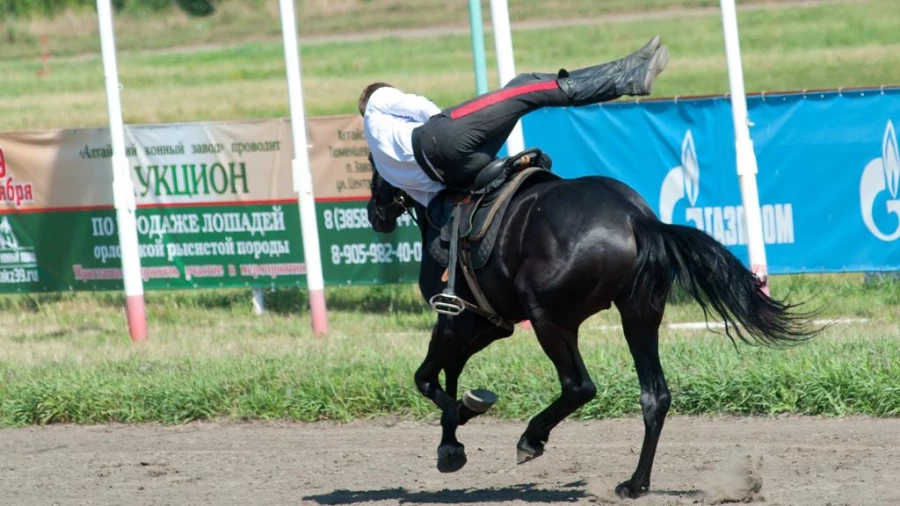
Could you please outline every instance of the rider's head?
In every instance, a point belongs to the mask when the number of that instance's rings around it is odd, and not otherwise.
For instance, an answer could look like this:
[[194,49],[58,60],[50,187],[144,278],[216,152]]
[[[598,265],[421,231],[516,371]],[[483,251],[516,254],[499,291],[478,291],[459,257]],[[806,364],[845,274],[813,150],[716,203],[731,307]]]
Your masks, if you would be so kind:
[[377,89],[385,87],[393,87],[387,83],[381,82],[375,82],[365,87],[359,97],[358,106],[360,114],[364,117],[367,104],[371,96]]

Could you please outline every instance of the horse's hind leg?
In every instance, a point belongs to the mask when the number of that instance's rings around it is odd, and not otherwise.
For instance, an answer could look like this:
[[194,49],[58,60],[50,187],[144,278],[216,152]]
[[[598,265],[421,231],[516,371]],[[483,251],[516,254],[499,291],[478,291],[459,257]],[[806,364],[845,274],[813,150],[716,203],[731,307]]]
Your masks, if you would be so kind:
[[647,309],[641,314],[627,303],[621,304],[617,302],[622,318],[624,333],[634,361],[641,388],[640,400],[645,428],[645,433],[637,467],[631,479],[620,484],[616,488],[617,496],[635,498],[646,493],[649,489],[651,472],[656,450],[670,402],[670,395],[659,360],[658,349],[658,331],[663,313]]
[[531,320],[539,342],[545,352],[556,367],[561,385],[561,395],[552,403],[530,421],[517,446],[518,463],[521,464],[541,455],[545,444],[549,438],[550,431],[560,422],[577,409],[592,399],[596,394],[596,388],[591,379],[578,349],[577,331],[556,324],[549,320],[544,311],[535,310]]

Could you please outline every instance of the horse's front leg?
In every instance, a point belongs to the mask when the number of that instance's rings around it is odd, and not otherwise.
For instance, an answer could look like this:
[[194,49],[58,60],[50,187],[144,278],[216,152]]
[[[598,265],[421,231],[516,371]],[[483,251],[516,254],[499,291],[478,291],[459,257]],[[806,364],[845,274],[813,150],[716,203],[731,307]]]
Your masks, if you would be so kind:
[[[498,398],[496,394],[489,390],[480,388],[465,391],[457,404],[458,416],[458,425],[464,425],[470,420],[486,412],[497,402]],[[446,380],[446,391],[451,398],[456,398],[458,389],[458,379],[466,363],[471,356],[489,343],[487,342],[474,351],[467,351],[462,355],[455,357],[451,364],[444,368]]]
[[[460,423],[460,411],[456,396],[457,380],[462,367],[445,367],[451,355],[452,339],[442,323],[442,318],[434,328],[426,357],[416,372],[414,378],[417,387],[422,394],[433,402],[441,411],[442,436],[438,451],[438,470],[442,472],[456,472],[467,463],[464,447],[457,439],[456,431]],[[448,391],[442,388],[439,381],[440,370],[447,370]]]
[[[443,472],[454,472],[462,468],[467,462],[463,444],[459,442],[456,436],[457,428],[475,417],[488,411],[497,400],[496,394],[483,388],[464,392],[461,399],[457,401],[458,381],[466,363],[474,354],[488,346],[494,339],[508,335],[506,331],[474,332],[478,337],[474,339],[461,339],[439,320],[434,330],[427,355],[414,377],[419,390],[436,404],[441,411],[442,438],[438,450],[438,469]],[[441,370],[445,371],[446,389],[441,388],[438,377]]]

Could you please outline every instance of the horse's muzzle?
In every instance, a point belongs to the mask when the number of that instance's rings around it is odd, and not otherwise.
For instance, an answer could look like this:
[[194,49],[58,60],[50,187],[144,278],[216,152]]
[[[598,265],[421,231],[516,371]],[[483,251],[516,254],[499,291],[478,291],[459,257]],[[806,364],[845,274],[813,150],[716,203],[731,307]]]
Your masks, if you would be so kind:
[[374,231],[380,233],[391,233],[396,229],[397,223],[397,217],[389,217],[376,206],[374,199],[370,199],[367,205],[367,213],[369,221]]

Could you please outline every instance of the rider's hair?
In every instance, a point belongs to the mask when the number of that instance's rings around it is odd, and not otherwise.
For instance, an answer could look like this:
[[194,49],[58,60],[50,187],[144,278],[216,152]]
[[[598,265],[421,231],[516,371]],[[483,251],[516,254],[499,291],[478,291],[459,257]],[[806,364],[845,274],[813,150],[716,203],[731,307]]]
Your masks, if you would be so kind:
[[367,104],[371,96],[377,89],[385,87],[391,87],[391,85],[383,82],[375,82],[370,84],[364,88],[359,98],[358,106],[360,114],[364,117]]

